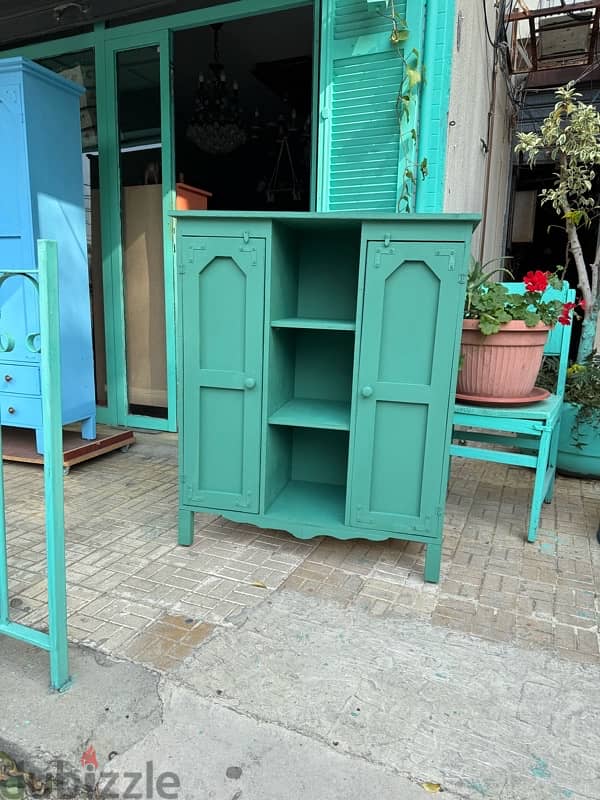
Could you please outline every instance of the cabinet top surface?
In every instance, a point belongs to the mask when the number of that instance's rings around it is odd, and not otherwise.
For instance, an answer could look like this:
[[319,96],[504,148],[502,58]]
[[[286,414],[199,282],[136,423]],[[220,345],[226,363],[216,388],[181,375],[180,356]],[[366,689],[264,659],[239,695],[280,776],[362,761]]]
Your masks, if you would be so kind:
[[274,220],[295,223],[321,222],[374,223],[397,223],[441,224],[460,223],[469,225],[474,229],[480,221],[480,215],[474,214],[449,214],[444,213],[436,214],[385,214],[369,212],[356,212],[352,213],[338,212],[280,212],[258,211],[217,211],[203,210],[201,211],[169,211],[169,215],[182,220],[230,220],[267,221]]
[[10,58],[0,58],[0,74],[8,74],[28,73],[55,86],[78,96],[85,92],[85,88],[75,83],[60,76],[30,60],[22,57],[12,57]]

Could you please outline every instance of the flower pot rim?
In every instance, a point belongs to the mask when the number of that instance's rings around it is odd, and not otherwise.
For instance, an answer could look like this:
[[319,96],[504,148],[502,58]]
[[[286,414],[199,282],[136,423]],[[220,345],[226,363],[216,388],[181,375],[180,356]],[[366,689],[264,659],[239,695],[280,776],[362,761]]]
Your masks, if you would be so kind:
[[[554,326],[546,325],[540,322],[535,326],[527,326],[523,320],[513,320],[502,324],[498,333],[504,331],[517,331],[521,332],[526,331],[548,331]],[[479,319],[463,319],[463,330],[479,330]],[[481,334],[487,338],[489,336],[493,336],[496,334]]]

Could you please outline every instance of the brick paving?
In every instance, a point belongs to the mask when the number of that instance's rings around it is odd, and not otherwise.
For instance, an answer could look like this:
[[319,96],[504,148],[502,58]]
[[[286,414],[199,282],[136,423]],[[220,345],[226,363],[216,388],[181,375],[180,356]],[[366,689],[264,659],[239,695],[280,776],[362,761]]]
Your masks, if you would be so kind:
[[[177,456],[175,435],[144,433],[128,453],[115,453],[75,467],[65,481],[70,639],[113,655],[143,663],[161,671],[171,671],[219,626],[232,626],[248,610],[281,590],[325,598],[380,616],[415,617],[490,640],[549,650],[569,660],[599,663],[600,579],[600,547],[595,537],[600,519],[600,483],[559,477],[553,504],[544,507],[537,543],[525,542],[531,474],[525,469],[456,459],[453,465],[446,515],[442,580],[438,586],[423,583],[423,546],[402,542],[338,541],[324,537],[302,542],[283,532],[235,524],[211,515],[196,515],[196,539],[191,549],[177,546]],[[5,463],[11,604],[13,620],[44,628],[46,588],[43,528],[43,485],[40,467]]]

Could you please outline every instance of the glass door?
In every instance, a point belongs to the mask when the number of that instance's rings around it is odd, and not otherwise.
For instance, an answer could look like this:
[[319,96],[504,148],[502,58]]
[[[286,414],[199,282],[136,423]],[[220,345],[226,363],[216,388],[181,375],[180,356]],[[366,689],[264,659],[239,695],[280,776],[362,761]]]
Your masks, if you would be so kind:
[[165,31],[153,41],[119,40],[107,46],[107,91],[113,91],[113,126],[107,132],[109,159],[105,175],[110,199],[111,243],[109,250],[113,282],[114,345],[112,353],[114,382],[113,395],[119,424],[158,429],[175,429],[173,262],[170,221],[165,212],[171,208],[172,162],[170,147],[170,72],[168,60],[168,36]]
[[160,86],[160,53],[156,45],[118,53],[116,59],[117,81],[117,108],[120,150],[121,241],[127,390],[127,414],[167,419],[168,413],[162,215],[162,152]]

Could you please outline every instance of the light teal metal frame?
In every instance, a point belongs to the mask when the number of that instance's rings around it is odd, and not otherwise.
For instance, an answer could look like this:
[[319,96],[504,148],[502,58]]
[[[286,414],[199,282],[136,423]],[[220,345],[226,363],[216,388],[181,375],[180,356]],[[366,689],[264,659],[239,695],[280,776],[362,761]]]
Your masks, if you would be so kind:
[[2,463],[2,440],[0,428],[0,633],[48,651],[50,658],[50,686],[57,691],[65,691],[70,684],[68,653],[64,513],[64,493],[59,312],[58,263],[56,241],[39,240],[37,249],[38,269],[25,272],[5,270],[0,273],[0,284],[16,275],[29,279],[38,290],[39,302],[41,350],[40,355],[41,389],[44,438],[44,482],[48,593],[48,634],[10,620],[4,482]]

